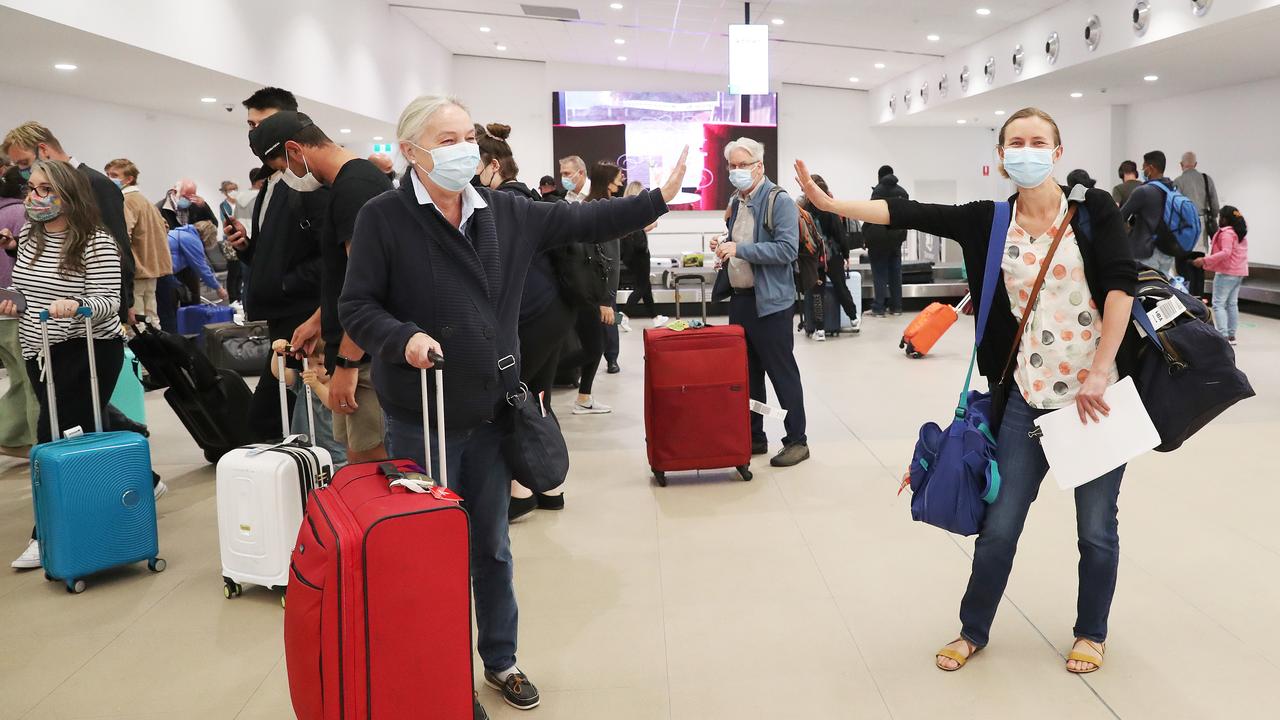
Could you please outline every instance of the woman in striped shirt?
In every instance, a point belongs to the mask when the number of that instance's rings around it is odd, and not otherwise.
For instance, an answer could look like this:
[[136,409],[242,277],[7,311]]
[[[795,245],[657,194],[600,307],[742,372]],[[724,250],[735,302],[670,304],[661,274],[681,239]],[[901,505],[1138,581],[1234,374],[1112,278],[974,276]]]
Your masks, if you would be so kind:
[[[47,363],[53,370],[60,425],[58,435],[77,425],[86,431],[94,430],[93,402],[104,405],[113,392],[123,361],[123,332],[118,317],[122,276],[122,267],[118,248],[102,223],[88,180],[72,165],[58,161],[34,162],[25,203],[28,224],[17,237],[13,284],[24,296],[28,307],[21,314],[11,301],[0,302],[0,314],[19,316],[19,335],[27,370],[40,403],[38,438],[41,443],[53,440],[49,422],[49,407],[42,369]],[[75,314],[82,305],[92,309],[95,352],[100,398],[91,397],[84,321]],[[34,532],[29,548],[12,564],[16,568],[40,567],[39,551]],[[39,313],[47,309],[53,319],[48,324],[50,355],[43,358]]]

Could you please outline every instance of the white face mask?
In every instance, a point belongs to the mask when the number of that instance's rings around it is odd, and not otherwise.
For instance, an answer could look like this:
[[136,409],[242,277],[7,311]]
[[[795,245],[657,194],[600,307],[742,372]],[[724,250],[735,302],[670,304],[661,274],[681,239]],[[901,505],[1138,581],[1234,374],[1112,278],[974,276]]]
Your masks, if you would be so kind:
[[304,154],[302,158],[304,165],[305,175],[301,177],[297,176],[288,165],[288,155],[286,150],[286,168],[281,179],[292,189],[299,192],[312,192],[322,187],[322,183],[314,175],[310,170]]
[[475,142],[464,141],[451,145],[446,145],[428,150],[415,143],[411,143],[416,148],[430,154],[433,161],[433,169],[426,174],[432,181],[444,189],[453,192],[460,192],[465,189],[475,175],[480,162],[480,154],[478,146]]
[[232,190],[227,192],[227,198],[233,201],[237,199],[238,195],[238,190]]

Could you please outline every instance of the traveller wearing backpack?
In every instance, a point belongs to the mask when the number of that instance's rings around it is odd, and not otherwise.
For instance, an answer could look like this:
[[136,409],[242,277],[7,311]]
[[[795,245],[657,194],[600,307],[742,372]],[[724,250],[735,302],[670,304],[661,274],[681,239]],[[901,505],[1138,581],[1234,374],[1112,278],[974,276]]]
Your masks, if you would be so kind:
[[[1035,419],[1054,409],[1075,406],[1082,422],[1097,421],[1109,412],[1103,392],[1120,377],[1115,360],[1129,321],[1137,275],[1123,223],[1109,192],[1076,187],[1071,195],[1052,178],[1062,154],[1061,133],[1051,116],[1029,107],[1011,115],[999,133],[1000,173],[1018,185],[1007,231],[994,228],[998,205],[987,200],[958,206],[925,204],[902,199],[862,201],[834,201],[813,182],[802,160],[795,163],[800,186],[816,206],[863,222],[917,230],[956,240],[963,249],[976,315],[990,315],[975,354],[978,367],[993,389],[1009,389],[991,400],[1005,403],[1002,420],[996,420],[996,454],[1001,480],[997,495],[985,511],[974,549],[972,572],[960,609],[961,637],[937,652],[936,665],[944,671],[956,671],[988,643],[990,629],[1009,578],[1020,534],[1049,466],[1038,440],[1029,436]],[[1078,613],[1066,669],[1073,673],[1089,673],[1101,668],[1119,562],[1118,499],[1123,466],[1074,490],[1080,555]],[[982,305],[985,272],[993,237],[1003,241],[998,257],[1000,281],[986,309]],[[1043,262],[1056,243],[1049,265]],[[1038,302],[1029,298],[1040,287]]]
[[1210,255],[1193,261],[1197,267],[1215,272],[1212,303],[1216,328],[1228,339],[1229,344],[1235,345],[1238,325],[1238,297],[1241,286],[1248,273],[1247,223],[1237,208],[1229,205],[1221,208],[1217,222],[1220,228],[1211,241]]
[[1199,211],[1189,199],[1179,191],[1173,182],[1165,177],[1166,157],[1162,151],[1147,152],[1143,157],[1144,184],[1134,190],[1120,212],[1121,217],[1130,222],[1129,240],[1133,256],[1140,262],[1169,276],[1174,276],[1176,260],[1194,249],[1200,233]]

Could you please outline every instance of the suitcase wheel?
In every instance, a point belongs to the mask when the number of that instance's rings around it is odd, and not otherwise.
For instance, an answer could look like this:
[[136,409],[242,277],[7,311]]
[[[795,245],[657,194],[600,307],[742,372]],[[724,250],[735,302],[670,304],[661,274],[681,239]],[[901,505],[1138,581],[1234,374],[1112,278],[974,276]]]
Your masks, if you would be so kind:
[[243,590],[242,586],[229,578],[224,576],[224,590],[223,594],[226,599],[230,599],[238,596],[242,594]]
[[743,465],[736,468],[742,478],[743,481],[751,481],[753,478],[753,474],[750,469],[748,465]]
[[225,452],[208,449],[204,450],[204,456],[207,462],[215,465]]
[[664,472],[656,470],[653,470],[654,479],[660,487],[667,487],[667,480]]
[[166,569],[167,565],[166,561],[162,558],[154,558],[148,561],[148,569],[153,572],[158,573],[162,572]]
[[286,608],[286,596],[283,592],[280,597],[280,603],[282,608]]
[[54,581],[55,579],[54,577],[50,575],[47,571],[46,572],[45,570],[44,575],[46,581]]
[[86,583],[82,580],[78,579],[73,581],[68,581],[66,585],[67,589],[67,592],[74,594],[79,594],[84,592],[86,588]]

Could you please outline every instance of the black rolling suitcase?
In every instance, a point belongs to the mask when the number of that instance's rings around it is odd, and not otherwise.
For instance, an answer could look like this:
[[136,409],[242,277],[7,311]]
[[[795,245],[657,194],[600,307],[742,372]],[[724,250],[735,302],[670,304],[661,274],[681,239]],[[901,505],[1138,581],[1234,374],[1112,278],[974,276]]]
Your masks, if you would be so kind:
[[127,344],[147,370],[151,383],[155,386],[165,388],[164,397],[210,462],[214,462],[229,450],[255,442],[247,422],[252,394],[242,378],[233,370],[215,368],[190,339],[139,324],[135,328],[136,334]]

